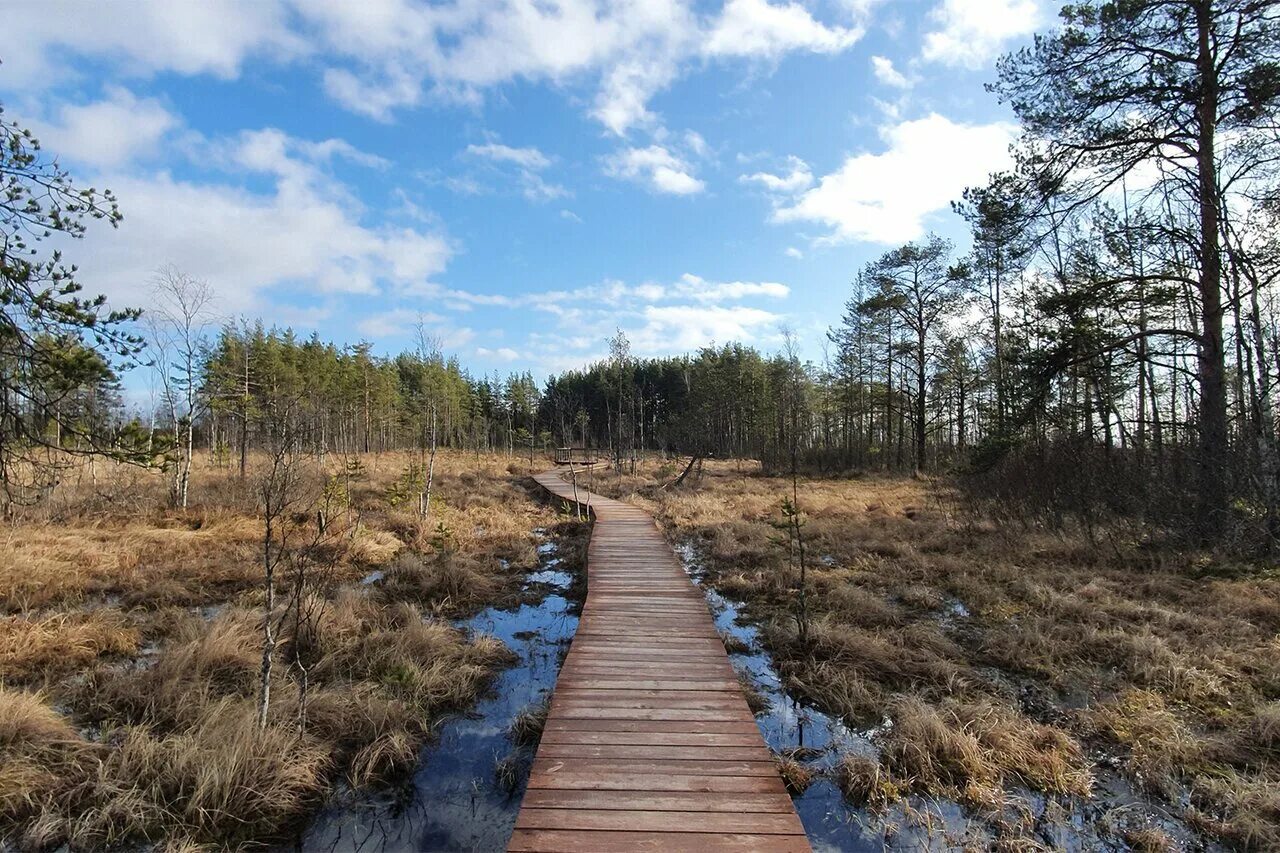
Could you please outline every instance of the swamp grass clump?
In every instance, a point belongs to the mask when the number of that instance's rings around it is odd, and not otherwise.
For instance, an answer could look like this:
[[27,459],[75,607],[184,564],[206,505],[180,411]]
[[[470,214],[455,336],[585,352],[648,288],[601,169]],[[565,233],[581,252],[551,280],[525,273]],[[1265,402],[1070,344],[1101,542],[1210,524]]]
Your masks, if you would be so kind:
[[746,673],[739,673],[738,679],[742,694],[752,714],[759,715],[768,712],[772,707],[772,703],[766,694],[762,691],[753,677]]
[[494,767],[494,779],[498,786],[510,795],[514,795],[527,779],[549,715],[550,697],[526,706],[513,719],[507,730],[507,735],[513,746],[507,754],[496,760]]
[[[442,716],[467,710],[513,657],[499,640],[456,630],[446,620],[463,618],[488,605],[519,600],[521,577],[537,565],[535,529],[553,527],[557,519],[509,469],[507,458],[443,452],[437,458],[430,518],[387,504],[385,487],[406,466],[408,454],[369,455],[339,490],[314,471],[302,487],[331,489],[343,498],[325,514],[325,541],[311,556],[313,569],[299,600],[288,582],[279,585],[272,619],[278,626],[270,705],[265,727],[256,718],[262,658],[262,525],[252,487],[260,460],[252,460],[249,478],[197,463],[188,512],[168,509],[164,478],[100,465],[95,479],[59,488],[48,503],[22,510],[0,537],[0,665],[6,677],[0,696],[0,837],[22,850],[66,846],[75,851],[143,843],[169,850],[267,845],[286,836],[316,808],[339,780],[352,787],[393,784],[411,769]],[[302,542],[316,526],[315,514],[297,514],[281,521]]]
[[20,616],[0,616],[0,670],[9,679],[20,682],[80,669],[105,655],[129,655],[137,652],[141,637],[141,631],[121,614],[113,611],[94,611],[85,613],[48,613],[31,618]]
[[508,735],[513,744],[519,747],[535,750],[540,742],[549,715],[550,701],[547,699],[524,708],[513,720],[508,730]]
[[[470,706],[498,668],[508,663],[510,652],[494,637],[469,637],[444,623],[428,621],[410,604],[381,608],[367,597],[347,599],[319,629],[329,653],[313,671],[303,730],[296,712],[301,698],[295,684],[280,680],[268,726],[259,730],[256,719],[257,632],[253,612],[228,609],[204,632],[171,644],[149,668],[102,666],[60,696],[92,724],[86,738],[34,694],[6,692],[15,722],[6,743],[19,755],[39,756],[42,764],[64,768],[44,786],[7,782],[0,812],[16,825],[29,824],[19,841],[33,847],[65,841],[78,849],[178,836],[202,843],[238,843],[276,836],[314,806],[336,772],[357,786],[389,778],[411,766],[436,719]],[[289,663],[282,650],[281,669]]]
[[[796,627],[793,569],[775,539],[782,497],[791,493],[790,480],[759,475],[732,462],[707,461],[701,480],[676,487],[656,477],[658,462],[649,461],[634,475],[596,472],[596,490],[640,505],[655,516],[673,541],[693,543],[708,581],[755,622],[788,687],[858,729],[873,729],[880,760],[852,759],[833,775],[853,801],[875,804],[915,794],[959,799],[1000,830],[994,808],[1025,788],[1070,800],[1092,796],[1090,781],[1117,763],[1129,778],[1206,837],[1249,849],[1280,849],[1280,763],[1276,759],[1280,712],[1280,579],[1273,570],[1132,536],[1130,529],[1057,530],[995,522],[972,511],[943,481],[868,476],[807,481],[800,492],[808,566],[807,642]],[[1131,826],[1112,833],[1120,843]]]
[[786,755],[775,755],[774,759],[779,774],[787,790],[793,795],[800,795],[804,793],[816,778],[815,771],[797,759]]

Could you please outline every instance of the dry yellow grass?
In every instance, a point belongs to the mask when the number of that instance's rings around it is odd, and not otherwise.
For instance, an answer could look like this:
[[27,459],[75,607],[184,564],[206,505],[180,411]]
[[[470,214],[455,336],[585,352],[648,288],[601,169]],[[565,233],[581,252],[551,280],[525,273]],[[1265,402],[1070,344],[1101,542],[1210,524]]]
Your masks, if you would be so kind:
[[[802,648],[795,623],[796,580],[776,526],[790,480],[760,476],[734,462],[706,462],[703,480],[671,489],[672,466],[650,461],[634,476],[595,472],[595,489],[645,506],[676,539],[694,541],[721,593],[745,602],[791,686],[857,727],[892,719],[895,725],[882,737],[883,762],[874,769],[858,759],[835,776],[852,797],[873,803],[914,791],[952,796],[989,808],[1016,786],[1076,795],[1088,791],[1096,753],[1117,755],[1135,781],[1180,803],[1191,794],[1190,819],[1207,835],[1252,848],[1280,849],[1280,581],[1274,571],[1219,571],[1212,555],[1164,551],[1104,536],[1093,546],[1087,537],[1002,527],[965,512],[944,483],[894,478],[803,481],[799,490],[808,562],[810,645]],[[1159,848],[1152,832],[1131,842]]]
[[178,584],[195,587],[186,597],[195,598],[201,590],[208,590],[205,598],[216,598],[220,586],[251,584],[256,576],[254,554],[262,533],[256,518],[240,517],[214,519],[194,518],[186,522],[200,527],[169,526],[180,520],[166,514],[144,521],[112,517],[86,523],[29,523],[6,530],[0,538],[0,552],[10,558],[12,570],[0,572],[0,599],[10,611],[76,603],[90,596],[119,596],[144,592],[158,584],[168,587]]
[[0,617],[0,670],[9,680],[26,681],[43,674],[54,674],[86,666],[102,655],[127,655],[137,652],[140,634],[119,612],[108,610],[98,610],[85,613],[56,613],[34,618],[19,616]]
[[[254,718],[262,644],[261,550],[263,529],[252,490],[260,460],[244,482],[232,471],[198,464],[186,513],[166,507],[163,477],[97,464],[93,477],[80,477],[0,531],[0,717],[0,836],[30,850],[65,844],[76,850],[149,842],[174,851],[276,840],[314,807],[336,778],[354,785],[377,784],[409,769],[440,716],[468,708],[511,654],[497,639],[461,633],[439,619],[461,617],[489,604],[518,599],[522,575],[537,563],[535,528],[556,525],[556,516],[520,482],[525,467],[505,457],[442,452],[437,459],[429,520],[391,499],[392,486],[418,458],[410,453],[365,456],[355,477],[346,477],[345,460],[330,456],[322,469],[309,462],[302,488],[318,495],[325,482],[349,499],[332,506],[305,603],[314,617],[298,624],[287,609],[288,577],[280,579],[277,619],[282,619],[268,726],[259,732]],[[316,515],[309,511],[284,520],[294,543],[312,539]],[[295,655],[309,666],[305,733],[298,730],[300,693]],[[364,586],[357,581],[376,568],[387,576],[381,583]]]

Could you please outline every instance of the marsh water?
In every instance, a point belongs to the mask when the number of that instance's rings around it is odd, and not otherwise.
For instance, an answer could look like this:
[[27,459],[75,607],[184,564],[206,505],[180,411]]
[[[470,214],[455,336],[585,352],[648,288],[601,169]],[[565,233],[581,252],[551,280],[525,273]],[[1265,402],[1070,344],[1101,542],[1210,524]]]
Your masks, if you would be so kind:
[[[380,853],[399,850],[488,851],[504,849],[513,829],[532,756],[512,742],[507,731],[520,712],[548,698],[577,626],[580,602],[569,594],[576,578],[563,569],[555,541],[541,529],[538,566],[525,576],[522,603],[514,608],[489,608],[456,624],[460,629],[497,636],[518,655],[518,663],[503,672],[469,715],[448,718],[421,753],[413,777],[396,791],[340,791],[298,838],[296,849]],[[708,582],[697,548],[687,543],[675,547],[689,576],[705,595],[719,631],[736,640],[729,657],[735,669],[750,679],[769,706],[755,716],[766,742],[775,753],[789,755],[814,772],[815,781],[792,799],[814,849],[819,851],[950,850],[991,847],[995,840],[989,824],[970,816],[962,806],[952,801],[911,797],[875,814],[847,803],[829,773],[845,754],[877,757],[876,736],[893,723],[887,719],[868,729],[853,728],[788,691],[757,630],[743,615],[741,603],[721,596]],[[1039,841],[1056,850],[1083,851],[1131,849],[1115,833],[1117,814],[1126,826],[1135,819],[1163,830],[1182,850],[1218,849],[1204,844],[1175,816],[1132,789],[1119,775],[1100,768],[1093,799],[1052,799],[1027,791],[1013,791],[1007,818],[1032,822]],[[945,612],[946,619],[960,621],[970,616],[957,601]],[[509,772],[504,779],[497,769],[505,764]],[[364,583],[382,582],[372,574]]]
[[[489,608],[456,624],[460,629],[499,637],[519,658],[516,664],[502,672],[470,714],[445,720],[436,737],[423,749],[411,780],[399,789],[378,794],[341,791],[300,836],[296,849],[311,851],[359,851],[373,853],[408,850],[492,851],[504,849],[514,825],[527,775],[527,754],[512,743],[507,731],[520,712],[549,696],[578,623],[580,604],[568,594],[575,577],[562,569],[556,542],[540,529],[539,566],[524,579],[523,604],[509,609]],[[509,780],[500,779],[496,769],[506,760],[513,771]]]
[[[792,799],[811,843],[816,851],[939,851],[992,848],[997,841],[989,824],[970,816],[959,803],[912,796],[878,814],[849,805],[828,774],[844,754],[879,757],[875,737],[893,725],[887,718],[869,729],[857,730],[818,709],[787,690],[772,659],[760,640],[758,629],[742,616],[743,605],[717,593],[707,581],[706,566],[694,544],[686,542],[675,547],[689,576],[705,593],[719,631],[738,641],[729,655],[734,668],[751,680],[770,706],[755,717],[763,735],[773,752],[790,755],[814,772],[815,781]],[[1049,849],[1071,851],[1131,851],[1115,830],[1131,825],[1159,827],[1179,850],[1219,851],[1219,846],[1202,842],[1185,823],[1163,806],[1140,794],[1116,772],[1099,766],[1093,797],[1087,801],[1076,798],[1050,798],[1025,789],[1011,792],[1004,817],[1013,823],[1032,822],[1034,835]],[[951,601],[941,616],[947,624],[958,624],[971,616],[961,601]]]

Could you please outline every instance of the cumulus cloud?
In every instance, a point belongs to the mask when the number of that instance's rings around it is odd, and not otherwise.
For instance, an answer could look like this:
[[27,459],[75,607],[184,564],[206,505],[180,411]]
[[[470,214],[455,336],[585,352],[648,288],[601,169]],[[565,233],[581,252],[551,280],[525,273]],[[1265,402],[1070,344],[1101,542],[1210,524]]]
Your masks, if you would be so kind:
[[521,358],[520,353],[513,349],[508,347],[501,347],[494,349],[483,347],[477,347],[474,352],[478,357],[505,362],[514,362]]
[[910,88],[912,84],[903,74],[896,69],[893,62],[889,58],[881,56],[873,56],[871,60],[874,74],[877,80],[889,86],[902,89]]
[[[260,310],[278,293],[335,294],[372,294],[423,286],[444,270],[455,249],[444,233],[386,224],[366,224],[362,206],[348,187],[332,175],[326,166],[339,157],[374,167],[383,162],[339,140],[302,140],[271,127],[218,139],[199,138],[191,143],[190,154],[213,171],[202,178],[178,178],[168,171],[144,172],[123,163],[90,176],[95,184],[112,187],[126,216],[118,230],[92,227],[74,249],[82,281],[90,291],[107,293],[116,305],[145,305],[149,280],[157,267],[168,262],[214,286],[219,310],[228,314]],[[247,176],[257,177],[251,190],[237,180]]]
[[535,147],[526,147],[518,148],[494,142],[490,142],[483,145],[473,144],[469,145],[466,150],[468,154],[501,163],[512,163],[526,169],[535,170],[541,170],[550,165],[550,159]]
[[629,338],[635,354],[649,356],[688,352],[709,344],[736,341],[764,345],[773,342],[786,314],[762,306],[785,299],[790,293],[790,287],[779,282],[715,281],[687,272],[674,281],[629,283],[611,278],[578,288],[502,298],[502,303],[514,309],[531,308],[549,315],[548,322],[536,324],[540,331],[530,333],[520,355],[548,371],[577,367],[605,355],[607,338],[620,327]]
[[1016,128],[1008,123],[963,124],[934,113],[923,118],[885,126],[879,131],[886,150],[880,153],[863,153],[848,157],[838,170],[820,178],[815,186],[794,194],[777,198],[773,217],[776,222],[814,222],[830,228],[824,242],[862,241],[889,244],[915,239],[925,231],[928,216],[946,208],[968,186],[983,183],[991,172],[1007,167],[1009,159],[1008,147],[1016,135]]
[[[494,141],[483,144],[470,144],[463,152],[473,158],[485,161],[499,169],[505,166],[515,166],[515,180],[524,196],[532,201],[547,201],[572,195],[567,188],[544,179],[539,173],[551,166],[552,159],[535,147],[513,147]],[[459,192],[473,194],[479,191],[479,184],[472,179],[454,176],[445,182],[461,182],[454,189]]]
[[686,272],[678,282],[661,292],[667,298],[678,297],[689,298],[701,303],[737,301],[750,297],[786,298],[791,291],[787,285],[775,282],[710,282],[703,278]]
[[943,0],[930,14],[932,29],[925,33],[922,55],[924,59],[949,65],[977,69],[987,64],[1013,39],[1030,35],[1041,22],[1041,12],[1037,0]]
[[657,118],[648,108],[649,100],[673,81],[676,75],[676,59],[667,54],[656,60],[643,57],[616,63],[604,70],[591,114],[615,135],[624,136],[632,127],[656,124]]
[[425,331],[438,327],[445,320],[440,315],[408,307],[401,307],[376,313],[364,318],[358,322],[356,328],[363,335],[369,338],[381,338],[406,336],[421,323]]
[[668,353],[693,350],[711,343],[751,342],[760,338],[762,333],[776,329],[783,318],[779,314],[754,307],[736,305],[702,307],[695,311],[679,306],[647,306],[641,314],[642,322],[629,331],[634,352],[644,354]]
[[59,156],[93,167],[106,168],[115,167],[155,153],[162,138],[180,126],[181,121],[156,99],[139,98],[125,88],[110,85],[103,100],[79,105],[63,104],[48,121],[32,121],[32,128],[47,149],[58,152]]
[[693,168],[688,162],[665,147],[656,144],[643,148],[626,148],[606,158],[605,170],[608,175],[637,182],[656,192],[677,195],[693,195],[705,190],[705,183],[693,175]]
[[815,14],[816,3],[728,0],[717,8],[703,9],[686,0],[563,0],[544,4],[513,0],[460,0],[451,4],[417,0],[366,0],[360,3],[268,0],[252,3],[176,3],[165,0],[142,0],[124,5],[54,1],[16,5],[6,11],[6,76],[21,88],[35,88],[71,73],[67,53],[114,62],[126,75],[147,76],[163,71],[234,78],[250,58],[284,62],[303,58],[320,69],[323,91],[349,110],[379,120],[390,120],[396,111],[432,100],[478,104],[490,88],[520,80],[594,88],[590,113],[615,135],[656,122],[649,101],[678,77],[706,61],[777,61],[791,52],[832,53],[848,49],[862,36],[869,3],[843,3],[821,21]]
[[757,184],[770,192],[781,193],[794,193],[808,188],[813,182],[813,175],[807,163],[800,158],[790,155],[787,159],[789,171],[785,176],[762,171],[740,177],[740,182]]
[[564,317],[585,310],[618,311],[637,310],[640,305],[675,302],[700,305],[740,301],[751,298],[783,299],[790,294],[790,287],[779,282],[712,281],[691,273],[686,273],[672,283],[650,281],[632,284],[616,279],[608,279],[578,288],[542,291],[516,295],[480,294],[463,291],[449,291],[439,294],[463,304],[524,308],[532,308]]
[[788,52],[799,50],[821,53],[834,53],[850,47],[863,36],[862,27],[828,26],[816,20],[808,9],[797,3],[774,4],[761,0],[728,0],[706,39],[703,50],[708,56],[756,57],[775,59]]
[[236,77],[247,58],[260,55],[283,61],[305,54],[309,49],[305,39],[290,27],[288,5],[282,0],[261,0],[251,3],[179,3],[157,0],[125,4],[80,2],[76,0],[48,0],[38,3],[7,3],[4,11],[5,43],[4,75],[11,86],[27,90],[63,81],[74,72],[65,60],[67,52],[115,62],[123,75],[142,78],[166,70],[188,75],[207,74],[227,80]]

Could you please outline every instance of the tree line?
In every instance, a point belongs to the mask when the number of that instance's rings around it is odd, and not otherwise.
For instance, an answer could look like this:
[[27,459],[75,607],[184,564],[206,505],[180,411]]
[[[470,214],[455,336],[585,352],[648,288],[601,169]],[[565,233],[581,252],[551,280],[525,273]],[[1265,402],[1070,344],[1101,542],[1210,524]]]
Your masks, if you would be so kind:
[[[1091,521],[1106,514],[1145,518],[1208,540],[1248,529],[1251,546],[1271,545],[1280,522],[1280,463],[1273,392],[1280,377],[1280,336],[1274,283],[1280,274],[1280,7],[1260,0],[1129,0],[1064,6],[1059,27],[1000,61],[991,90],[1021,122],[1010,169],[966,191],[954,206],[971,231],[967,247],[930,235],[889,250],[851,275],[843,317],[823,336],[821,357],[802,362],[793,334],[777,354],[730,342],[672,358],[635,358],[620,331],[600,362],[536,383],[530,373],[475,378],[421,335],[416,349],[379,358],[368,343],[342,347],[245,322],[209,330],[202,286],[175,270],[162,271],[145,354],[136,311],[109,312],[102,301],[81,298],[73,267],[36,247],[50,231],[78,237],[89,219],[119,222],[114,197],[73,187],[64,172],[40,158],[36,141],[10,121],[4,129],[3,324],[0,328],[0,463],[9,493],[45,487],[30,474],[58,453],[107,452],[127,458],[176,457],[175,493],[180,497],[196,446],[241,469],[251,448],[267,445],[284,415],[317,455],[436,445],[525,453],[550,444],[596,447],[622,468],[643,451],[760,459],[766,470],[959,472],[972,497],[1033,520],[1070,515]],[[118,370],[148,360],[157,367],[156,413],[145,423],[120,416]]]

